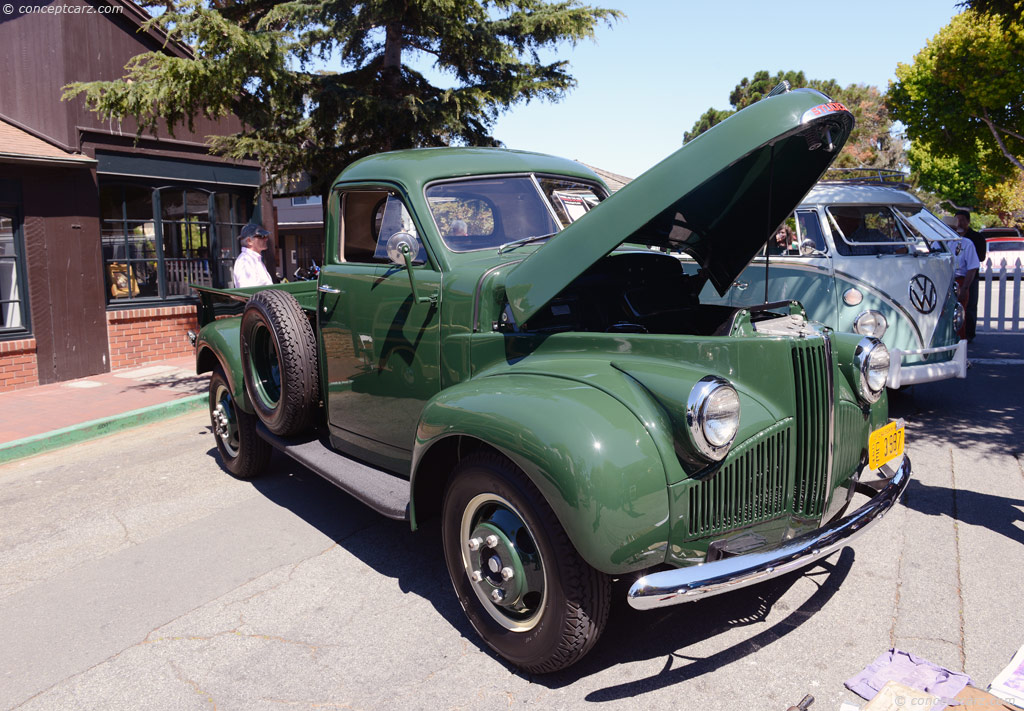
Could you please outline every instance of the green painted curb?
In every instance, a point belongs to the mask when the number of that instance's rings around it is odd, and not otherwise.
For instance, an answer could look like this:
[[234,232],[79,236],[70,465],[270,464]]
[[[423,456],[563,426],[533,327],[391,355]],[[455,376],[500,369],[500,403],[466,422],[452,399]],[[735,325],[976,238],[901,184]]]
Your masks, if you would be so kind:
[[0,445],[0,464],[105,436],[124,430],[184,414],[206,406],[208,399],[208,394],[198,394],[112,416],[91,421],[6,443]]

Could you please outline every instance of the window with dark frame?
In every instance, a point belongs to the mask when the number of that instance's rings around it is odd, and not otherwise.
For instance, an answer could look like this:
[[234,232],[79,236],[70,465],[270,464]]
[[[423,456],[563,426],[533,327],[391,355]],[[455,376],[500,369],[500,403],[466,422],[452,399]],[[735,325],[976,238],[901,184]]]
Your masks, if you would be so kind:
[[0,339],[25,336],[30,332],[24,261],[24,247],[16,212],[11,209],[0,207]]
[[238,251],[237,239],[241,229],[249,220],[252,210],[253,190],[232,191],[194,186],[161,186],[139,183],[100,183],[100,209],[104,272],[108,304],[118,306],[141,302],[180,300],[195,295],[189,284],[230,287],[232,263]]

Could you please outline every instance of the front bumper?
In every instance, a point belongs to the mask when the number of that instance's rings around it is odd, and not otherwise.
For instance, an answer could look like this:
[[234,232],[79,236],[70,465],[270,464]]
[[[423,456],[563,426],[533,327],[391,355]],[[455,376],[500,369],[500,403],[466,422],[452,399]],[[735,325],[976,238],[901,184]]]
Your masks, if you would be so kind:
[[[967,367],[967,340],[961,340],[954,346],[949,346],[912,350],[890,349],[890,368],[886,385],[893,390],[902,386],[953,378],[965,378]],[[902,365],[903,356],[944,353],[954,351],[953,359],[944,362],[927,364]]]
[[892,473],[882,487],[868,502],[851,514],[835,521],[822,528],[789,541],[768,551],[747,554],[694,566],[649,574],[636,581],[628,591],[628,602],[634,609],[647,610],[688,602],[738,589],[792,572],[829,555],[844,546],[882,517],[896,502],[904,491],[910,478],[911,466],[909,458],[905,457],[894,472],[885,465],[880,471]]

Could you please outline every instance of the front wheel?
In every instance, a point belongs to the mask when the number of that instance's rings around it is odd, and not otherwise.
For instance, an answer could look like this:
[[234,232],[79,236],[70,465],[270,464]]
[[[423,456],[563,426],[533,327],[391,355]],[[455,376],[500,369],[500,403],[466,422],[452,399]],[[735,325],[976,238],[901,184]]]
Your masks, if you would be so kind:
[[264,473],[271,455],[271,446],[256,433],[257,418],[237,407],[229,385],[222,371],[218,369],[211,376],[209,390],[209,410],[217,448],[225,467],[231,474],[240,479],[252,479]]
[[510,461],[498,455],[480,455],[467,458],[458,465],[444,497],[442,530],[444,551],[448,570],[457,595],[469,619],[486,644],[511,663],[529,672],[542,673],[564,669],[582,658],[598,640],[607,619],[610,596],[610,579],[582,560],[538,490]]

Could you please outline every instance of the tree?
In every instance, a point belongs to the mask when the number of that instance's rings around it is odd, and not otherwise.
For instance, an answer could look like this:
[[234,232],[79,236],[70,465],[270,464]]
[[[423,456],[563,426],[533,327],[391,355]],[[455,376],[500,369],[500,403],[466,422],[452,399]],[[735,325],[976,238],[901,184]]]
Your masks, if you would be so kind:
[[[194,118],[238,115],[244,128],[236,135],[208,138],[213,151],[233,158],[258,158],[274,179],[309,173],[314,189],[322,193],[339,170],[353,160],[383,150],[455,144],[496,145],[490,132],[499,114],[514,104],[535,99],[557,100],[576,84],[565,61],[541,62],[540,50],[593,38],[598,22],[611,23],[623,15],[617,11],[583,5],[577,0],[292,0],[166,0],[167,11],[147,22],[191,49],[193,57],[183,58],[153,51],[130,59],[124,79],[72,84],[65,88],[66,100],[82,94],[89,108],[107,119],[135,118],[140,133],[193,125]],[[408,62],[411,57],[427,58],[452,86],[438,87]],[[319,70],[331,57],[341,60],[341,72]]]
[[[1011,177],[1014,170],[1024,171],[1024,36],[1024,23],[1019,18],[1005,25],[1002,16],[967,10],[956,17],[931,40],[910,65],[901,63],[896,68],[897,81],[890,84],[887,105],[893,117],[905,123],[908,137],[941,157],[957,159],[963,163],[977,162],[990,181],[999,182]],[[979,155],[979,146],[989,149]]]
[[763,69],[755,73],[752,79],[744,77],[731,92],[729,100],[733,110],[708,109],[684,136],[685,143],[742,109],[766,97],[771,90],[784,80],[789,82],[792,88],[806,87],[815,89],[847,106],[855,116],[856,122],[855,128],[835,163],[835,167],[864,167],[894,169],[902,169],[905,164],[902,138],[891,133],[892,123],[882,94],[876,87],[854,84],[844,88],[833,80],[808,80],[802,71],[780,71],[773,75]]

